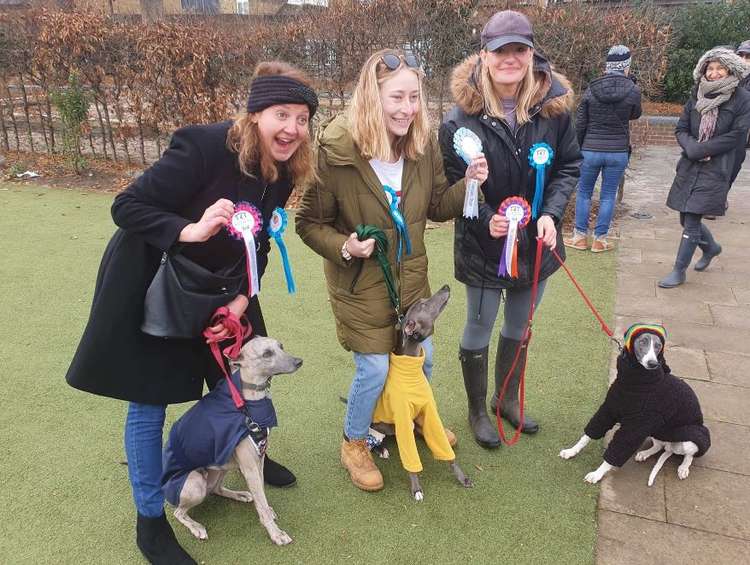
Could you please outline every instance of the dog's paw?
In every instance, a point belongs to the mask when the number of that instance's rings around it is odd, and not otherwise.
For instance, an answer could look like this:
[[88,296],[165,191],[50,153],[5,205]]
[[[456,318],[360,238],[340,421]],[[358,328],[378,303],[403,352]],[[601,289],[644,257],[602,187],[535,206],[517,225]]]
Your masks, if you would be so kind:
[[271,539],[275,544],[280,546],[289,544],[292,542],[292,538],[285,532],[277,527],[273,531],[269,531],[269,535]]
[[463,486],[466,488],[471,488],[474,486],[473,482],[470,478],[466,477],[465,477],[462,482]]
[[415,501],[420,502],[424,500],[424,496],[423,491],[419,490],[413,493],[413,495]]
[[598,473],[596,471],[592,471],[585,475],[584,480],[589,483],[591,484],[595,484],[599,482],[601,480],[602,476]]
[[200,540],[205,540],[208,538],[206,528],[200,524],[196,523],[188,526],[188,527],[193,535]]
[[681,480],[688,478],[690,471],[690,467],[681,465],[678,468],[677,475],[678,473],[678,478]]
[[634,457],[635,461],[640,462],[647,460],[651,455],[651,453],[647,450],[643,450],[638,452],[637,452]]
[[248,491],[237,491],[236,494],[236,500],[242,502],[246,503],[250,503],[253,502],[253,498],[252,494]]
[[564,449],[560,451],[559,456],[563,459],[567,460],[572,458],[576,456],[578,453],[574,448],[567,448],[569,449]]

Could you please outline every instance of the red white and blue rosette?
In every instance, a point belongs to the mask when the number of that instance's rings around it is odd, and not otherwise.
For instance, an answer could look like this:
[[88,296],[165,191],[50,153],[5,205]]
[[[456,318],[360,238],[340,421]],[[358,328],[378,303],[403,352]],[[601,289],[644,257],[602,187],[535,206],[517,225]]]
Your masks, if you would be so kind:
[[540,142],[533,145],[529,151],[529,163],[535,170],[535,190],[532,207],[532,218],[537,219],[540,213],[543,201],[545,180],[546,178],[546,169],[552,162],[554,156],[554,152],[551,146],[544,142]]
[[263,224],[263,220],[261,212],[254,206],[247,202],[242,201],[235,204],[235,211],[227,227],[230,234],[237,239],[243,240],[246,252],[246,264],[248,279],[248,298],[256,295],[259,291],[259,284],[255,237],[260,231]]
[[529,203],[523,198],[519,196],[514,196],[505,199],[500,205],[498,209],[498,214],[505,217],[509,220],[509,224],[504,246],[501,255],[498,270],[498,276],[503,277],[518,278],[518,240],[519,230],[524,228],[529,222],[531,218],[531,209]]
[[296,289],[289,258],[287,248],[282,238],[284,232],[288,224],[288,217],[286,212],[282,207],[277,207],[273,212],[267,229],[269,234],[276,242],[281,256],[287,287],[288,293],[292,294],[296,292]]

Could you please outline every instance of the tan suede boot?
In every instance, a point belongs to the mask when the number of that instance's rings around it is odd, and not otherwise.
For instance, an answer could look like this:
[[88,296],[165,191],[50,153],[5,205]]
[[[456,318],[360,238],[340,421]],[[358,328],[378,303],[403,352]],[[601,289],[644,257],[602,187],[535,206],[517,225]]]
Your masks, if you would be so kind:
[[354,485],[362,490],[369,491],[377,491],[383,488],[384,484],[382,475],[377,467],[374,463],[370,452],[366,444],[365,440],[347,440],[346,438],[342,441],[341,452],[341,463],[347,470]]

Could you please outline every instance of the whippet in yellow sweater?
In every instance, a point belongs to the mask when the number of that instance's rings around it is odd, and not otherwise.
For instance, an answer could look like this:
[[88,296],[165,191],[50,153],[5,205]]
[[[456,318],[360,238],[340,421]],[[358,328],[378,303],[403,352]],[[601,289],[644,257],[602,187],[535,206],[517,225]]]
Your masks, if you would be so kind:
[[455,461],[455,457],[439,415],[431,387],[423,372],[424,354],[421,343],[433,333],[435,320],[445,307],[450,295],[450,289],[446,284],[429,299],[420,299],[408,310],[402,324],[401,337],[394,353],[390,355],[389,370],[384,389],[377,403],[373,416],[373,422],[394,424],[401,462],[404,468],[409,472],[412,496],[419,502],[425,497],[417,475],[423,470],[417,449],[414,433],[415,421],[421,428],[425,441],[436,459],[448,462],[455,477],[465,487],[474,486]]

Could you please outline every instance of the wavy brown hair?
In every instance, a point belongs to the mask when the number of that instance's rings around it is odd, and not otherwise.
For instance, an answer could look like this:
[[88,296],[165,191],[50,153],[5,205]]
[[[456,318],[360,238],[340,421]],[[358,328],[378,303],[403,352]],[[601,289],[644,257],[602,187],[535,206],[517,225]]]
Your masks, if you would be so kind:
[[[265,180],[272,183],[279,179],[279,167],[284,168],[290,175],[294,185],[303,185],[315,178],[312,144],[308,128],[308,135],[286,163],[278,163],[263,146],[258,129],[257,118],[258,114],[243,111],[236,116],[227,136],[227,148],[238,155],[238,162],[241,172],[245,175],[256,178],[258,170]],[[291,78],[311,88],[313,84],[311,79],[301,70],[285,62],[273,61],[257,63],[252,79],[262,76],[279,75]]]
[[[383,49],[370,56],[363,66],[356,86],[353,93],[348,114],[352,137],[363,156],[368,159],[390,160],[392,150],[397,154],[403,154],[407,159],[415,160],[423,154],[429,141],[430,131],[430,124],[422,85],[423,73],[420,69],[410,67],[405,65],[405,55],[402,50]],[[419,82],[420,107],[407,133],[396,140],[395,146],[391,147],[380,95],[380,85],[393,75],[405,68],[415,73]],[[402,61],[396,70],[389,69],[382,60],[383,55],[394,52]]]

